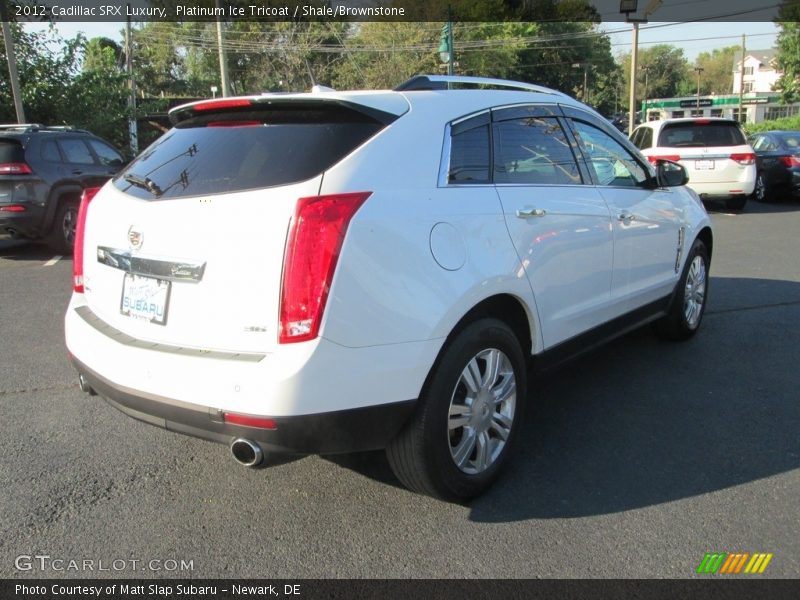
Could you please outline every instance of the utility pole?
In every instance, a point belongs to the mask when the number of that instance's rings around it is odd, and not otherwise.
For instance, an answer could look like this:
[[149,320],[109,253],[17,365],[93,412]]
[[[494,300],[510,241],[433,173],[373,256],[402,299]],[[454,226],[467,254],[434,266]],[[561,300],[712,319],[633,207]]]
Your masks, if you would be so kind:
[[[216,21],[217,30],[218,52],[219,57],[220,75],[222,86],[222,96],[227,97],[231,95],[229,79],[228,75],[226,54],[223,43],[223,36],[222,23],[220,18],[218,15]],[[220,0],[215,0],[216,7],[218,13],[220,8]]]
[[633,21],[632,40],[631,63],[631,76],[629,102],[629,120],[628,135],[632,133],[635,126],[636,110],[636,77],[637,71],[638,49],[639,22]]
[[[126,68],[126,72],[128,76],[128,85],[129,91],[128,106],[129,114],[128,118],[129,140],[129,144],[131,152],[134,156],[138,154],[138,132],[136,116],[136,91],[135,82],[133,74],[132,49],[131,19],[128,15],[126,21],[125,36]],[[130,4],[129,3],[127,12],[130,16]]]
[[645,75],[643,106],[643,121],[647,122],[648,118],[647,118],[648,84],[648,78],[650,66],[644,65],[641,68]]
[[739,98],[738,119],[739,123],[744,122],[743,107],[743,98],[744,78],[745,62],[746,52],[745,45],[746,39],[744,33],[742,36],[742,52],[739,79]]
[[448,42],[449,50],[448,71],[448,75],[451,76],[455,74],[454,67],[454,58],[455,52],[454,47],[453,32],[452,13],[452,9],[451,5],[448,5]]
[[25,122],[25,118],[17,69],[16,64],[14,45],[8,20],[7,8],[5,0],[0,0],[0,20],[2,20],[2,28],[9,73],[16,114],[17,122],[21,124]]
[[589,64],[587,61],[584,65],[584,72],[583,87],[582,102],[588,105],[588,70]]
[[696,108],[699,109],[700,107],[700,88],[701,74],[704,70],[704,68],[698,66],[693,69],[697,74],[697,89],[696,104]]

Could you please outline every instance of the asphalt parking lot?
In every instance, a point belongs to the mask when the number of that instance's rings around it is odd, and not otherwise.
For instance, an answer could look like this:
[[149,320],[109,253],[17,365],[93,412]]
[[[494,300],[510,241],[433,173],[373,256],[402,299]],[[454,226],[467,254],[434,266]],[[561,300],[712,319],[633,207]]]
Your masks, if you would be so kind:
[[[381,453],[297,459],[254,472],[235,465],[225,447],[163,431],[130,419],[96,398],[80,393],[64,347],[62,319],[70,292],[71,262],[30,243],[0,241],[0,555],[0,577],[433,577],[565,577],[690,578],[706,552],[763,552],[775,555],[762,577],[800,576],[800,289],[800,202],[764,205],[750,203],[742,214],[712,213],[716,231],[709,304],[701,333],[688,344],[670,344],[639,330],[531,384],[526,433],[511,466],[493,489],[466,507],[414,495],[398,485]],[[126,566],[101,572],[20,566],[18,557],[36,555]]]

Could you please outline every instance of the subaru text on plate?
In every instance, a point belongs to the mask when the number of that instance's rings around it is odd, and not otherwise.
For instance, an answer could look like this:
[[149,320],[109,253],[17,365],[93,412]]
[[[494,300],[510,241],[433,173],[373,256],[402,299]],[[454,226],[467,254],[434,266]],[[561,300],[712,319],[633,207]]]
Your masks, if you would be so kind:
[[83,196],[74,264],[74,292],[66,317],[66,341],[84,390],[98,393],[129,416],[175,431],[228,444],[238,462],[256,467],[271,453],[332,453],[384,448],[397,477],[412,490],[451,500],[474,498],[494,480],[521,431],[530,363],[545,368],[649,321],[665,338],[686,339],[698,331],[705,307],[712,238],[709,218],[680,165],[663,160],[653,167],[624,136],[592,110],[561,93],[534,85],[481,78],[418,76],[393,91],[334,92],[228,98],[187,104],[170,111],[174,127],[110,183]]

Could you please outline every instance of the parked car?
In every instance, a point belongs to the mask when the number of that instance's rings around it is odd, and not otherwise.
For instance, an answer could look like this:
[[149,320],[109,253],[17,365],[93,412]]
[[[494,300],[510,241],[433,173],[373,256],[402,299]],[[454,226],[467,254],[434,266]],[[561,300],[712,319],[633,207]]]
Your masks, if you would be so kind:
[[631,140],[649,160],[667,159],[678,162],[686,168],[689,178],[689,187],[696,191],[703,200],[723,201],[729,210],[742,210],[755,187],[756,172],[754,151],[747,141],[739,123],[733,120],[718,118],[676,118],[646,122],[636,128],[631,136]]
[[72,253],[80,197],[85,188],[101,185],[117,172],[124,164],[122,154],[109,143],[87,131],[68,127],[48,127],[32,124],[19,125],[0,125],[0,235],[44,240],[62,255]]
[[175,431],[228,444],[237,462],[258,467],[270,453],[333,453],[385,448],[396,476],[413,491],[460,501],[479,494],[496,478],[522,428],[530,361],[540,370],[648,322],[664,337],[686,340],[699,330],[706,302],[713,242],[711,224],[699,197],[686,186],[685,168],[665,160],[652,165],[605,118],[562,93],[534,85],[483,78],[420,76],[391,91],[326,92],[227,98],[186,104],[169,111],[174,127],[100,190],[87,190],[80,206],[74,267],[74,291],[65,319],[67,345],[84,391],[95,392],[132,417]]
[[770,131],[753,135],[750,140],[756,155],[757,177],[753,197],[759,201],[777,200],[786,197],[800,197],[800,131]]

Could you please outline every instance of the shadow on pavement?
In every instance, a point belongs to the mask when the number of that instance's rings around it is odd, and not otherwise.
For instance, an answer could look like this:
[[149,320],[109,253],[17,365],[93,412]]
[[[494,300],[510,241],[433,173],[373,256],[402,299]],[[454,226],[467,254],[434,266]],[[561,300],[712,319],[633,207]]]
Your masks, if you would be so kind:
[[5,239],[0,239],[0,259],[20,261],[45,261],[54,257],[56,253],[45,245],[27,240]]
[[[704,494],[800,468],[800,404],[797,400],[795,351],[800,344],[800,283],[726,278],[712,278],[711,299],[701,332],[691,342],[671,343],[659,340],[645,327],[548,374],[530,380],[526,420],[513,460],[491,490],[471,503],[471,521],[490,522],[580,517],[625,511]],[[380,482],[399,486],[381,452],[325,458]],[[714,296],[738,289],[742,297],[787,299],[784,305],[767,309],[759,308],[761,303],[715,312]]]

